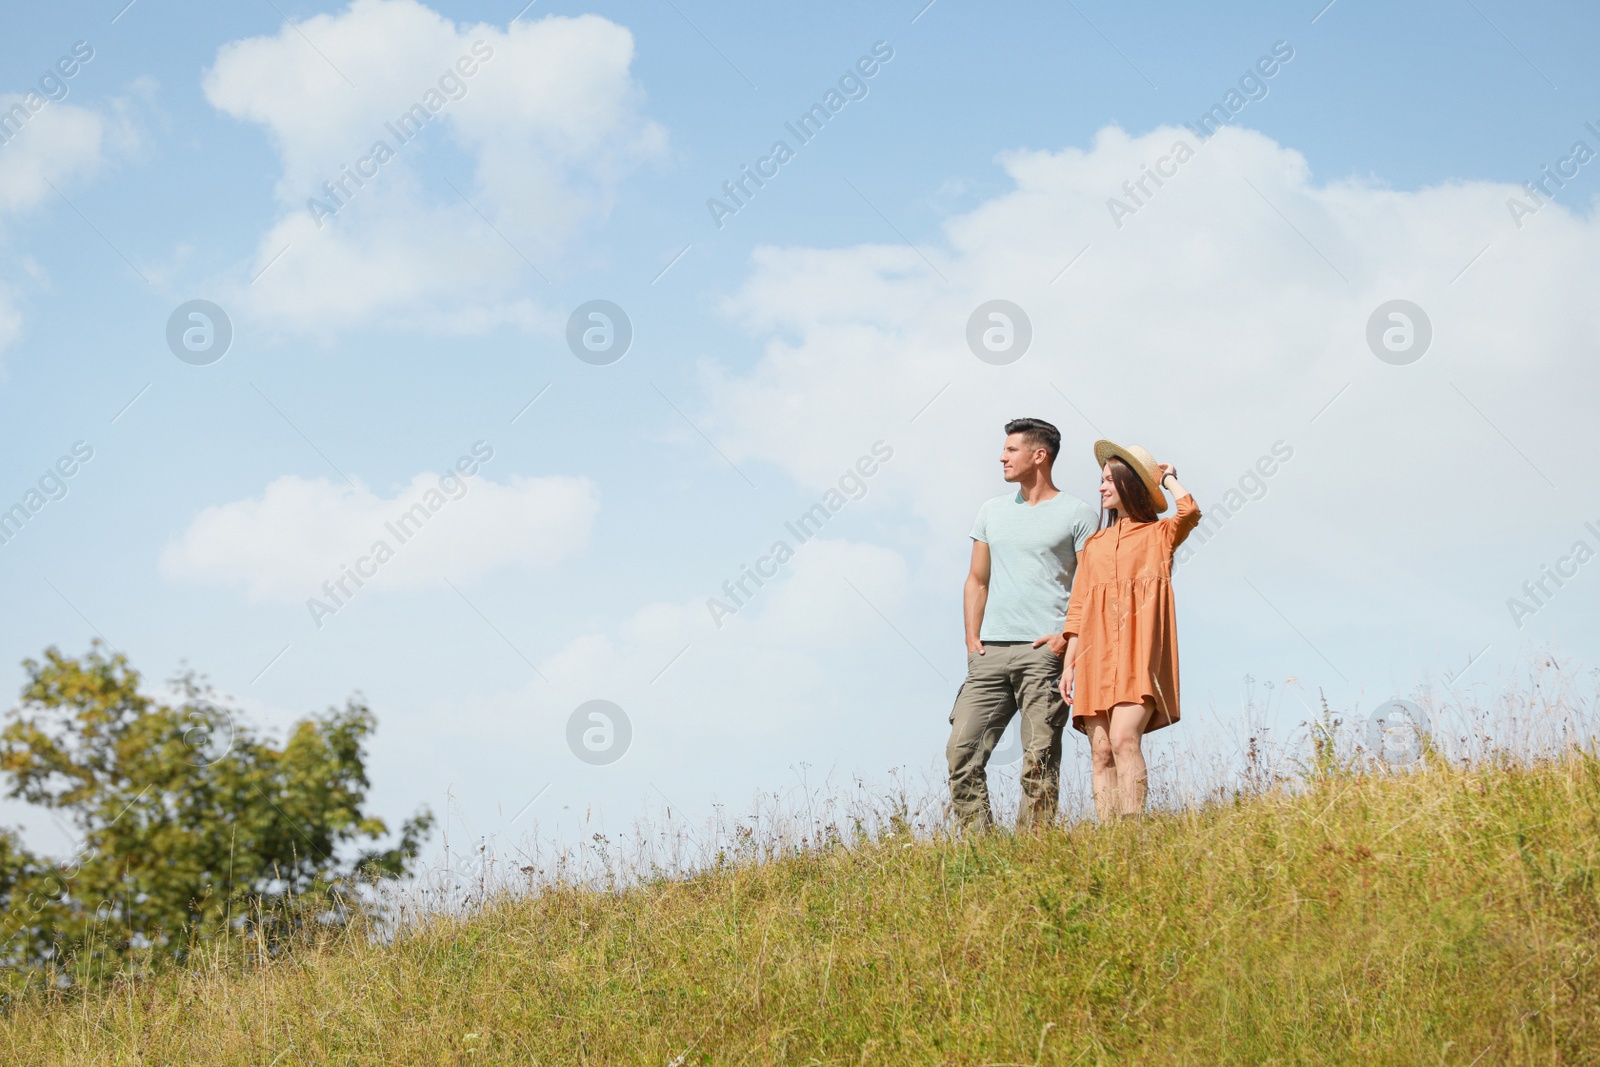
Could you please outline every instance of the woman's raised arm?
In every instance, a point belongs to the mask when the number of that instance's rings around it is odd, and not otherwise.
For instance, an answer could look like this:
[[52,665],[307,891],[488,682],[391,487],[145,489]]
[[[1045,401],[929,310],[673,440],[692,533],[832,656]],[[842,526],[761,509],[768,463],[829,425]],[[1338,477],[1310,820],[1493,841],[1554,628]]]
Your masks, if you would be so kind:
[[1158,463],[1162,487],[1170,491],[1177,505],[1176,514],[1163,522],[1170,523],[1171,537],[1170,548],[1174,549],[1184,541],[1192,530],[1199,524],[1201,513],[1191,494],[1178,479],[1173,465],[1166,463]]

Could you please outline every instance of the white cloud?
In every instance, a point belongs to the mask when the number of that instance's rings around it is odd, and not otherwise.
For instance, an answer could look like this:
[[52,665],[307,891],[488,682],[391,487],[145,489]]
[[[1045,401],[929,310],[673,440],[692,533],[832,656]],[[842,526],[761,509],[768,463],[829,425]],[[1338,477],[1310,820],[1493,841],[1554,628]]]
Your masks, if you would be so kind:
[[[1053,380],[1106,431],[1122,436],[1176,429],[1170,447],[1256,442],[1260,430],[1239,417],[1273,413],[1283,401],[1315,404],[1353,375],[1401,377],[1378,364],[1364,343],[1365,318],[1383,300],[1406,295],[1429,310],[1438,337],[1418,372],[1455,360],[1458,369],[1499,372],[1521,389],[1543,388],[1543,375],[1558,367],[1593,376],[1574,346],[1600,319],[1582,283],[1600,264],[1594,221],[1554,207],[1517,233],[1503,203],[1515,186],[1460,182],[1408,194],[1349,182],[1316,186],[1303,157],[1252,131],[1225,129],[1118,231],[1105,202],[1180,137],[1195,141],[1185,129],[1160,129],[1137,139],[1107,128],[1089,151],[1015,153],[1002,160],[1017,188],[946,224],[946,249],[928,251],[948,285],[910,247],[871,245],[839,249],[763,248],[755,254],[753,275],[726,307],[766,344],[756,370],[736,377],[710,370],[711,405],[729,449],[782,464],[808,485],[823,486],[840,460],[818,452],[848,453],[864,435],[900,426],[946,383],[956,384],[917,424],[936,425],[942,409],[998,404],[1012,412],[1023,395],[1061,414],[1063,429],[1088,429],[1048,384]],[[966,317],[980,302],[996,297],[1018,301],[1033,319],[1031,352],[1009,369],[980,364],[963,342]],[[936,514],[948,472],[929,461],[921,504]],[[951,440],[943,430],[925,436],[948,457],[968,456],[969,440]],[[1488,242],[1491,251],[1453,287],[1450,280]],[[1051,281],[1086,244],[1090,249],[1058,282]],[[995,426],[983,424],[978,432],[993,450]]]
[[[908,760],[919,766],[939,750],[956,678],[939,676],[897,630],[907,626],[914,590],[905,561],[893,550],[840,538],[812,538],[718,629],[703,597],[647,604],[613,625],[575,635],[538,661],[538,676],[514,691],[452,693],[412,724],[423,750],[474,752],[472,780],[436,781],[443,759],[419,768],[412,781],[433,781],[439,794],[447,787],[471,831],[513,842],[534,831],[587,835],[603,826],[608,808],[626,823],[645,805],[667,804],[681,816],[719,800],[741,806],[755,790],[769,796],[808,777],[815,786],[832,774],[836,785],[863,768],[875,773]],[[631,743],[621,763],[605,768],[588,767],[567,753],[563,738],[574,709],[595,698],[619,704],[631,725]],[[913,721],[898,712],[907,699],[924,704]]]
[[[1519,187],[1473,180],[1402,192],[1359,181],[1316,182],[1304,157],[1251,130],[1226,128],[1116,226],[1106,201],[1192,133],[1167,127],[1136,138],[1108,127],[1088,150],[1012,153],[1001,160],[1015,188],[944,224],[941,241],[828,249],[762,248],[727,310],[764,348],[747,373],[707,364],[703,423],[733,460],[767,460],[818,490],[866,443],[881,436],[897,449],[876,488],[924,524],[919,544],[945,567],[960,559],[977,502],[1004,490],[995,467],[1003,422],[1026,414],[1049,418],[1064,430],[1060,484],[1090,501],[1097,479],[1087,445],[1101,434],[1146,445],[1178,465],[1204,505],[1212,505],[1279,438],[1297,455],[1271,483],[1269,499],[1239,514],[1192,565],[1186,601],[1238,630],[1294,634],[1238,579],[1250,576],[1333,657],[1351,665],[1326,642],[1427,632],[1431,641],[1516,644],[1503,601],[1538,564],[1579,534],[1592,471],[1569,461],[1600,452],[1600,431],[1587,408],[1600,379],[1592,354],[1600,332],[1600,220],[1558,202],[1516,228],[1505,202]],[[1033,346],[1019,362],[1001,368],[978,361],[965,345],[966,319],[983,300],[1012,299],[1032,317]],[[1421,304],[1434,325],[1432,348],[1409,367],[1380,363],[1365,341],[1366,321],[1379,304],[1399,297]]]
[[381,541],[393,555],[389,560],[361,564],[362,570],[378,572],[367,584],[394,589],[470,580],[501,567],[542,568],[568,557],[585,546],[598,505],[597,491],[587,479],[558,476],[513,479],[502,485],[480,476],[442,483],[439,476],[423,472],[391,498],[323,480],[285,476],[269,484],[260,496],[208,507],[163,552],[160,571],[169,578],[211,583],[244,585],[250,600],[300,602],[322,594],[321,585],[374,553]]
[[[816,539],[799,546],[789,575],[769,589],[758,590],[753,604],[760,614],[748,622],[765,641],[814,649],[827,649],[861,641],[869,634],[881,634],[884,625],[875,612],[900,604],[908,592],[908,569],[904,559],[895,551],[871,544],[837,540]],[[729,626],[747,618],[744,608]]]
[[[104,163],[108,140],[116,133],[104,116],[88,108],[74,104],[45,102],[37,113],[28,113],[24,94],[0,94],[0,114],[8,117],[8,133],[19,110],[29,117],[0,149],[0,213],[13,214],[33,208],[42,201],[54,197],[49,183],[53,181],[58,187],[69,178],[90,173]],[[43,99],[32,93],[35,100]]]
[[[36,93],[0,93],[0,120],[7,138],[0,146],[0,243],[8,220],[59,199],[51,184],[65,192],[101,171],[113,156],[131,149],[139,140],[125,100],[113,101],[108,114],[76,104],[48,100]],[[0,353],[6,350],[22,333],[23,321],[17,290],[0,282]],[[35,280],[40,272],[33,260],[24,257],[23,268]],[[30,98],[38,110],[27,107]]]
[[[709,778],[691,769],[694,788],[745,789],[771,762],[814,757],[829,738],[869,739],[894,731],[891,721],[861,723],[861,703],[881,700],[886,687],[930,694],[937,707],[953,679],[940,679],[884,618],[905,622],[910,589],[905,562],[895,551],[842,539],[812,539],[718,628],[704,598],[650,603],[605,629],[577,634],[538,662],[539,676],[519,691],[469,697],[470,710],[450,702],[433,722],[452,721],[451,745],[479,736],[507,752],[541,751],[540,766],[559,779],[580,766],[543,750],[572,709],[596,697],[618,703],[632,719],[636,747],[629,757],[628,783],[641,786],[645,780],[680,781],[688,768],[718,768]],[[873,676],[887,666],[894,678],[888,685]]]
[[[751,578],[732,594],[722,589],[708,590],[708,597],[680,603],[659,602],[646,605],[618,624],[614,634],[592,633],[578,636],[540,665],[544,674],[559,685],[575,686],[574,695],[600,677],[622,686],[643,689],[657,672],[688,644],[701,650],[683,673],[697,675],[703,681],[682,689],[691,701],[708,699],[712,691],[729,698],[743,685],[761,685],[752,662],[771,663],[774,656],[809,655],[894,636],[877,612],[900,612],[910,589],[906,561],[892,549],[847,540],[814,538],[801,544],[789,537],[794,554],[758,587]],[[708,603],[714,599],[723,608],[714,614]]]
[[[279,217],[257,246],[248,274],[271,268],[237,297],[250,312],[293,331],[329,331],[372,320],[445,332],[480,332],[503,322],[548,329],[548,315],[519,293],[536,267],[551,272],[576,232],[606,214],[618,182],[629,170],[663,151],[664,132],[639,114],[640,91],[630,74],[634,40],[625,28],[595,15],[517,21],[508,28],[457,24],[414,0],[355,0],[345,11],[282,27],[276,34],[223,45],[203,82],[207,98],[220,111],[269,130],[284,168],[276,186]],[[421,133],[399,124],[414,104],[424,106]],[[312,197],[339,211],[319,220],[307,206]],[[472,203],[424,172],[457,174],[450,179]],[[459,169],[438,158],[453,148],[467,158]],[[394,158],[367,164],[380,141]],[[324,185],[343,183],[336,199]]]

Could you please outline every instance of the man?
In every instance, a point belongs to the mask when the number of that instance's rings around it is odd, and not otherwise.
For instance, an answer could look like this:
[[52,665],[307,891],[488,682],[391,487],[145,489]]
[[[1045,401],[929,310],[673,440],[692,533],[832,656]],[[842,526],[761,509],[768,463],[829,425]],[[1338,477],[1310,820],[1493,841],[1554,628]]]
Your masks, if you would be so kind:
[[1036,418],[1009,421],[1001,458],[1004,480],[1017,486],[1017,491],[983,503],[972,530],[973,550],[963,597],[968,670],[950,717],[952,732],[947,747],[953,816],[966,828],[986,829],[993,825],[985,768],[992,751],[1013,716],[1020,712],[1023,757],[1018,828],[1051,823],[1058,809],[1062,732],[1070,713],[1058,690],[1065,641],[1062,635],[1079,550],[1095,530],[1099,516],[1086,502],[1057,490],[1050,474],[1060,447],[1060,435],[1055,426]]

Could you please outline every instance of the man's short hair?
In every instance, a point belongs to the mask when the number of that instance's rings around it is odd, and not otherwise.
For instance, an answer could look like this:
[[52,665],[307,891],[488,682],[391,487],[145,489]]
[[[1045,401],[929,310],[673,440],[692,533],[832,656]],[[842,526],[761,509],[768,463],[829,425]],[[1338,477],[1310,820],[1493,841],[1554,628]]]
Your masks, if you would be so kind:
[[1007,435],[1022,434],[1031,448],[1044,448],[1047,452],[1051,465],[1058,456],[1060,445],[1060,433],[1055,426],[1043,420],[1031,418],[1023,418],[1010,421],[1004,427]]

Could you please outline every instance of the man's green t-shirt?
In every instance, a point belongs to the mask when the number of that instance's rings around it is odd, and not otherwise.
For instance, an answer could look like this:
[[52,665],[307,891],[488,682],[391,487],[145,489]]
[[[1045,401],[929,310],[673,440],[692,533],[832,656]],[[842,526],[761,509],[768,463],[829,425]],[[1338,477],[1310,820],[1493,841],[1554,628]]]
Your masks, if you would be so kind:
[[1065,621],[1076,567],[1076,555],[1098,525],[1098,515],[1083,501],[1064,492],[1035,505],[1026,504],[1020,490],[1016,494],[993,498],[982,505],[971,533],[972,538],[990,545],[991,571],[987,601],[979,635],[981,641],[1032,641],[1050,633],[1059,633]]

